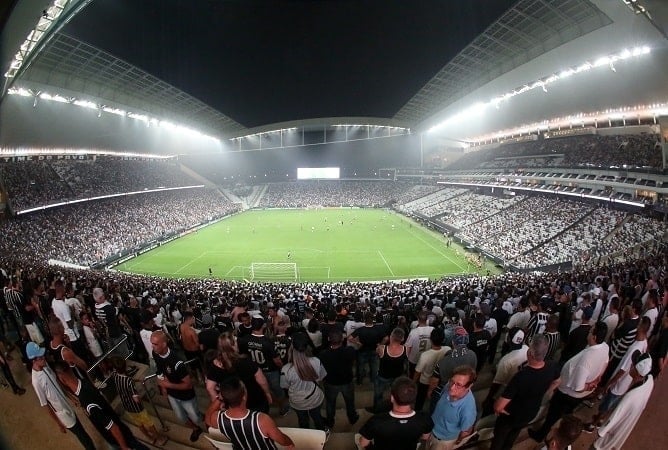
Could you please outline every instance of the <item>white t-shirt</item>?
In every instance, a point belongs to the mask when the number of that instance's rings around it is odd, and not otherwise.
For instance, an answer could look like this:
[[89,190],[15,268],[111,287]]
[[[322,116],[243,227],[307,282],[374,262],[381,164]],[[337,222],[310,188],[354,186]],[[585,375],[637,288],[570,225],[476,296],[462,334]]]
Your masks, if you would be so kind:
[[415,371],[420,373],[419,383],[426,385],[430,384],[430,379],[433,373],[434,367],[442,358],[447,353],[452,349],[447,346],[443,346],[438,350],[436,350],[431,348],[420,354],[419,359],[416,366]]
[[650,320],[650,326],[648,332],[648,337],[651,337],[652,330],[654,329],[655,324],[658,317],[658,310],[655,306],[654,308],[648,309],[643,315],[643,317],[648,317]]
[[589,395],[594,390],[585,391],[585,385],[599,377],[607,367],[608,359],[609,347],[606,342],[587,347],[566,362],[561,371],[561,383],[558,389],[563,393],[574,398],[583,398]]
[[70,342],[78,340],[78,334],[75,329],[71,328],[68,324],[68,321],[72,321],[71,311],[69,307],[64,300],[58,300],[54,298],[51,305],[52,309],[54,313],[60,320],[63,325],[65,333],[69,338]]
[[611,337],[619,322],[619,314],[610,314],[605,316],[602,321],[607,325],[607,331],[605,341],[609,343],[610,337]]
[[100,345],[91,328],[85,325],[84,324],[83,330],[89,349],[93,355],[98,359],[103,353]]
[[523,311],[519,311],[512,315],[509,320],[507,327],[509,330],[515,327],[518,327],[524,330],[527,328],[531,315],[528,308]]
[[32,370],[32,383],[41,406],[51,405],[57,417],[66,428],[70,428],[74,426],[76,422],[76,415],[74,410],[66,398],[57,381],[55,373],[47,366],[42,371]]
[[410,331],[408,338],[405,345],[411,349],[407,354],[408,361],[413,364],[417,364],[420,354],[425,351],[431,348],[430,336],[433,330],[433,326],[421,326]]
[[80,315],[83,310],[83,307],[80,301],[75,297],[69,297],[71,298],[66,298],[65,301],[66,305],[71,308],[74,312],[75,318],[74,316],[75,322],[79,319]]
[[636,340],[629,347],[627,351],[615,370],[615,375],[617,371],[623,370],[625,374],[619,378],[615,384],[610,389],[613,394],[620,396],[625,394],[628,390],[633,380],[629,373],[632,363],[632,356],[635,351],[638,350],[642,353],[646,352],[647,348],[647,340],[640,341]]
[[139,333],[143,344],[149,356],[149,358],[152,358],[152,351],[153,351],[150,339],[153,332],[151,330],[143,329]]
[[494,378],[493,383],[504,385],[504,386],[508,384],[514,375],[518,372],[520,365],[527,361],[527,356],[528,346],[524,344],[520,349],[514,350],[503,356],[497,364],[497,370]]
[[490,317],[485,323],[483,328],[489,332],[493,339],[494,336],[495,337],[498,331],[498,327],[496,319]]

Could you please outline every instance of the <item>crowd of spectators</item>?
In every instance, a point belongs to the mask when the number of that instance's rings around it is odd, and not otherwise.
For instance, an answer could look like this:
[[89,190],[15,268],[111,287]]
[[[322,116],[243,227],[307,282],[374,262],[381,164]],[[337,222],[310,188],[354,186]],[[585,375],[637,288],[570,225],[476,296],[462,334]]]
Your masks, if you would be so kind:
[[665,236],[666,230],[666,223],[650,217],[639,215],[630,215],[628,218],[608,239],[599,241],[597,245],[593,247],[591,257],[599,257],[627,251],[640,244],[646,243],[650,241],[660,240]]
[[454,197],[444,204],[440,206],[440,214],[445,214],[440,220],[457,229],[461,230],[466,229],[468,225],[478,222],[496,214],[524,200],[524,196],[519,195],[510,197],[504,196],[499,196],[483,195],[468,191],[462,195]]
[[42,264],[51,259],[86,266],[103,261],[107,258],[177,231],[184,230],[208,220],[224,216],[234,211],[236,207],[216,191],[200,188],[139,194],[74,204],[24,215],[0,223],[0,255],[17,255],[36,264]]
[[[488,148],[471,152],[455,161],[446,169],[499,168],[526,167],[575,167],[608,168],[612,167],[661,169],[663,165],[660,136],[650,134],[645,134],[629,135],[586,135],[558,138],[539,139],[534,141],[504,144],[494,148]],[[518,159],[501,159],[513,157]]]
[[65,201],[168,187],[177,187],[198,184],[181,170],[174,161],[152,160],[128,160],[100,157],[94,160],[71,160],[31,161],[0,164],[0,177],[9,195],[9,199],[14,210],[18,211]]
[[441,186],[436,185],[432,184],[418,184],[413,186],[408,190],[399,196],[395,199],[397,204],[406,204],[418,199],[423,198],[442,189]]
[[[595,253],[601,244],[623,221],[628,213],[603,207],[598,207],[582,220],[562,233],[549,240],[543,245],[523,255],[518,256],[514,261],[514,265],[521,268],[532,267],[539,265],[551,265],[569,261],[579,262]],[[616,239],[611,236],[611,241]]]
[[[554,448],[565,448],[576,440],[583,429],[594,434],[594,449],[622,448],[646,405],[655,380],[663,380],[668,353],[668,250],[665,246],[642,259],[605,266],[558,273],[509,273],[491,277],[467,276],[385,283],[314,283],[262,284],[216,280],[172,279],[86,270],[55,270],[41,264],[29,268],[18,260],[13,264],[0,260],[0,277],[4,283],[2,315],[20,327],[27,321],[39,328],[54,321],[50,305],[65,292],[77,300],[82,312],[92,315],[104,344],[109,327],[119,328],[133,343],[135,359],[147,363],[156,358],[159,386],[171,397],[180,393],[194,399],[195,410],[187,412],[192,441],[200,439],[201,407],[207,408],[207,425],[218,428],[241,449],[258,448],[237,442],[240,438],[223,425],[230,417],[218,409],[250,417],[258,425],[245,431],[290,446],[290,437],[272,431],[284,410],[267,406],[283,404],[274,395],[274,373],[290,393],[289,404],[296,411],[301,427],[308,427],[310,415],[315,427],[328,431],[334,422],[336,392],[350,388],[354,409],[347,414],[350,425],[363,420],[358,443],[383,445],[394,438],[396,448],[413,448],[421,440],[429,440],[432,448],[448,448],[480,437],[482,428],[494,428],[493,448],[509,448],[532,421],[528,436],[540,445],[547,436]],[[203,347],[214,349],[201,360],[211,399],[196,399],[191,375],[172,369],[186,359],[181,355],[190,338]],[[353,393],[354,375],[361,384],[374,384],[374,404],[364,405]],[[23,362],[42,365],[42,352],[26,340],[16,345],[28,349]],[[318,353],[305,330],[321,332],[322,350]],[[293,387],[302,383],[317,394],[307,407],[303,392]],[[422,384],[428,391],[422,408],[412,409]],[[42,330],[46,345],[56,337],[51,326]],[[599,412],[592,418],[588,408],[575,409],[587,401]],[[491,388],[485,400],[471,392]],[[374,415],[362,417],[356,413],[365,406]],[[169,398],[178,419],[185,413]],[[65,369],[56,363],[59,380]],[[144,331],[150,338],[150,345],[142,341]],[[56,445],[59,434],[53,433],[51,444]],[[67,326],[80,327],[75,317]],[[201,323],[199,336],[191,329]],[[597,394],[609,396],[598,404]],[[550,433],[559,418],[564,417],[561,424]],[[166,335],[173,336],[170,351]],[[238,388],[240,376],[247,388]],[[183,383],[187,389],[173,389]]]
[[463,188],[442,188],[442,189],[418,199],[408,202],[398,204],[397,208],[404,213],[409,214],[419,213],[430,218],[436,215],[441,211],[441,205],[447,203],[449,199],[450,199],[469,191]]
[[394,201],[413,187],[415,183],[405,182],[383,181],[303,181],[276,183],[268,184],[268,188],[260,200],[259,207],[291,208],[302,207],[333,206],[384,206]]
[[461,236],[488,252],[505,260],[512,260],[518,256],[542,244],[576,222],[592,210],[592,206],[583,203],[552,197],[543,197],[537,196],[527,198],[500,212],[468,226],[461,231]]

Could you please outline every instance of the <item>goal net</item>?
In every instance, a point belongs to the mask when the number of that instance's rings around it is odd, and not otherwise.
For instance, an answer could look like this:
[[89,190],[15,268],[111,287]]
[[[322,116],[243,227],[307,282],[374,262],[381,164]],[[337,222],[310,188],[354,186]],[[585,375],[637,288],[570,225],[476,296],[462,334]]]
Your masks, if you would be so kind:
[[250,280],[284,280],[297,281],[298,277],[297,267],[296,263],[282,263],[261,262],[251,263],[250,270]]

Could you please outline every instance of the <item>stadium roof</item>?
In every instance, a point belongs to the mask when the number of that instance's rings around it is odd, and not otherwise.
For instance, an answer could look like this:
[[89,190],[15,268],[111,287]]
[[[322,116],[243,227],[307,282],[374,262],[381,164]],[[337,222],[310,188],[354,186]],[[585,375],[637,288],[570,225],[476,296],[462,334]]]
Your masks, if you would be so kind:
[[[665,27],[668,7],[659,0],[640,0],[652,14],[653,24],[642,14],[634,14],[623,0],[483,0],[464,2],[423,1],[419,2],[389,1],[334,2],[268,1],[259,6],[254,2],[179,2],[175,0],[95,0],[71,0],[70,4],[85,8],[64,19],[12,81],[39,88],[56,88],[72,94],[130,108],[199,128],[223,138],[272,129],[272,123],[311,123],[319,117],[372,117],[365,122],[407,127],[424,131],[476,101],[486,100],[585,61],[639,44],[652,46],[652,61],[641,67],[619,64],[617,77],[609,82],[583,78],[582,83],[558,86],[539,99],[534,92],[524,100],[513,100],[512,111],[504,110],[502,120],[476,120],[478,126],[442,130],[447,135],[458,139],[536,118],[546,118],[545,103],[553,115],[571,113],[587,106],[593,109],[624,105],[629,101],[668,100],[665,70],[666,54]],[[34,27],[35,17],[25,13],[27,8],[39,9],[40,1],[18,2],[13,15],[25,15],[25,30]],[[3,49],[11,48],[7,34],[26,34],[15,26],[3,33]],[[320,119],[326,124],[334,125],[338,119]],[[610,93],[619,94],[619,101],[609,99]]]

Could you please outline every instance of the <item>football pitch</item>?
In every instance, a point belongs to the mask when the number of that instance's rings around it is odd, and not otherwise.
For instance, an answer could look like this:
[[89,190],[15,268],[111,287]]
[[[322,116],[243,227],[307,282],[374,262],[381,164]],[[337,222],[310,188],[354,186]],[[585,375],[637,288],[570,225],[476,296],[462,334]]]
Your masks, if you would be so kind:
[[[379,281],[395,279],[436,278],[451,274],[473,273],[477,269],[468,262],[461,247],[455,244],[449,248],[442,236],[392,211],[376,209],[320,209],[316,210],[252,210],[228,218],[147,252],[116,267],[120,271],[176,278],[212,278],[232,280],[275,281],[309,281],[313,282],[356,281]],[[480,271],[499,271],[489,264]]]

